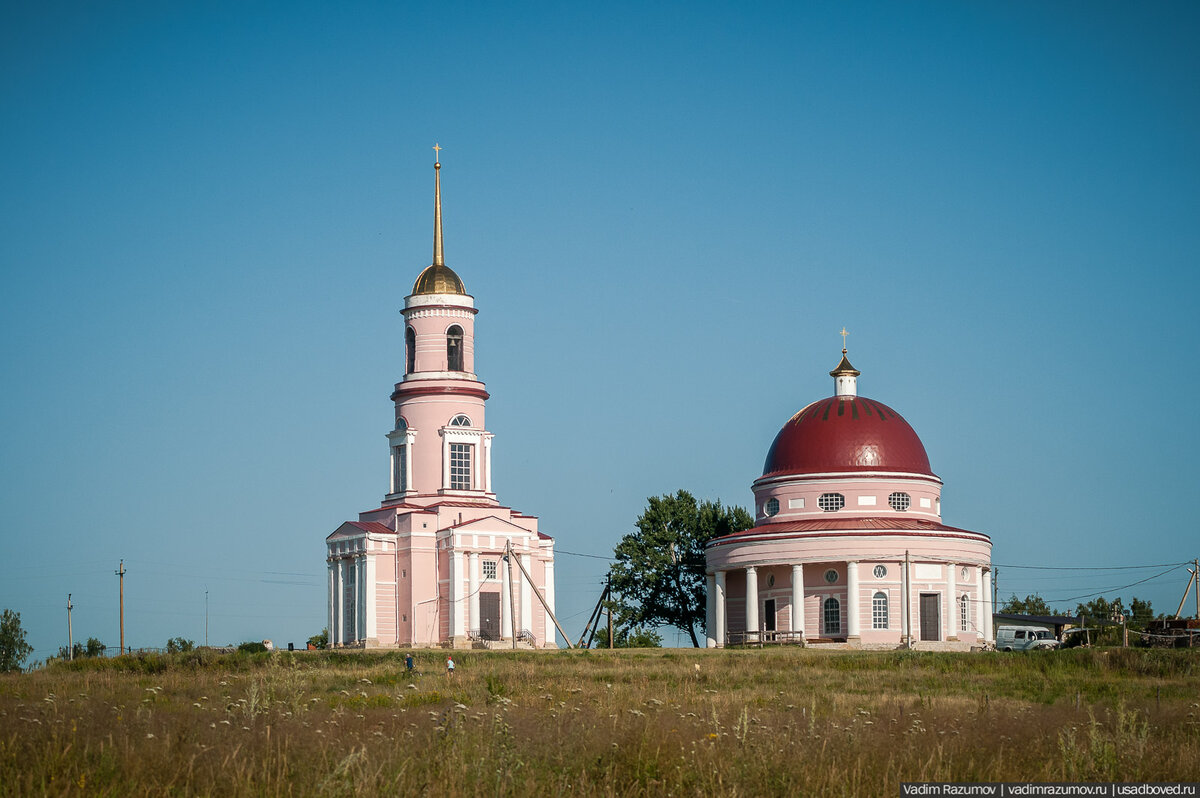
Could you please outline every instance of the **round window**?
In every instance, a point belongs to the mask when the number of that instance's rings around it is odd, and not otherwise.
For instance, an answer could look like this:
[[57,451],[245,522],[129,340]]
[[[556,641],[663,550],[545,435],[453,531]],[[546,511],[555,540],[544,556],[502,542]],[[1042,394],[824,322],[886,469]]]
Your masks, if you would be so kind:
[[767,582],[769,587],[773,587],[775,584],[775,574],[769,574]]
[[960,574],[963,581],[969,581],[969,569],[965,567],[960,569]]
[[887,568],[882,564],[874,566],[873,573],[876,578],[884,578],[887,574]]
[[826,582],[832,584],[838,582],[838,573],[835,569],[830,569],[825,572],[824,577]]
[[770,498],[765,504],[764,511],[767,517],[772,517],[779,513],[780,506],[777,498]]
[[908,510],[911,504],[911,498],[908,493],[900,492],[894,492],[890,494],[888,499],[889,505],[893,510],[902,512]]

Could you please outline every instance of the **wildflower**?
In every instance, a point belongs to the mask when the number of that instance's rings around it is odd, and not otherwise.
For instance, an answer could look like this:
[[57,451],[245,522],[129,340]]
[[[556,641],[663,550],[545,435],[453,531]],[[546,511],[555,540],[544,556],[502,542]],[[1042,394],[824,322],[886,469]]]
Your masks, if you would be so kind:
[[152,733],[147,733],[146,736],[147,739],[154,739],[156,736]]

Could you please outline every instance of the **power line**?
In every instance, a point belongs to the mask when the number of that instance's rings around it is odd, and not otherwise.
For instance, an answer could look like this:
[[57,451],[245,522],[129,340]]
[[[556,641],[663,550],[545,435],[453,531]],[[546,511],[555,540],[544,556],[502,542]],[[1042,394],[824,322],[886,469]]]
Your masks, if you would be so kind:
[[1190,562],[1177,562],[1179,563],[1115,566],[1049,566],[1019,565],[999,563],[992,563],[993,567],[998,567],[1033,570],[1076,571],[1098,571],[1131,570],[1155,568],[1172,568],[1186,566]]

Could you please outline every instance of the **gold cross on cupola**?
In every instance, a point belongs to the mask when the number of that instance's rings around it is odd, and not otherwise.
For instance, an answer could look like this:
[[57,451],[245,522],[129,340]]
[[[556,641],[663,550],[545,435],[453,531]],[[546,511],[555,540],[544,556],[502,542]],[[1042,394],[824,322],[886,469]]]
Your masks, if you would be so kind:
[[843,352],[846,353],[846,339],[849,333],[847,331],[844,326],[839,334],[843,337]]
[[440,162],[440,152],[441,148],[436,141],[432,148],[435,150],[435,163]]

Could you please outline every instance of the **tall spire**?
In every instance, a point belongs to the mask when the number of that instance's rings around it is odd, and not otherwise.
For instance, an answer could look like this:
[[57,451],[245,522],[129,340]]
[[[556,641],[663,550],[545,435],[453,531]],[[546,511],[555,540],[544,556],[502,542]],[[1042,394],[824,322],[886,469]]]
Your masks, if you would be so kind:
[[440,147],[436,142],[433,148],[435,152],[435,218],[433,266],[444,266],[443,242],[442,233],[442,218],[440,188]]

